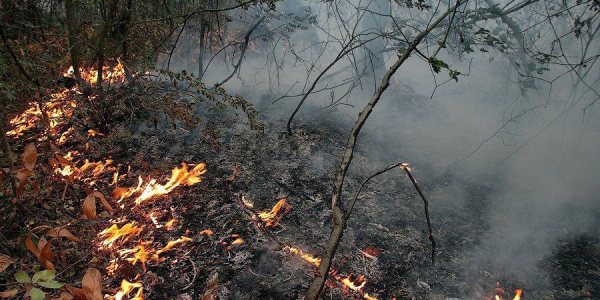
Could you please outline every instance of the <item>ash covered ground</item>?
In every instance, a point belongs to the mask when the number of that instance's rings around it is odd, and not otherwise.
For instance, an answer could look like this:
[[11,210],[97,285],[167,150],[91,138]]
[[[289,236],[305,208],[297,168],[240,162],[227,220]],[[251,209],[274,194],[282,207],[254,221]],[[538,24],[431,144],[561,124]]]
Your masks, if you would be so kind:
[[[112,154],[131,161],[134,167],[158,170],[167,169],[181,161],[206,163],[208,171],[201,184],[177,192],[164,208],[176,207],[183,222],[178,230],[195,233],[208,229],[215,233],[211,236],[197,236],[189,254],[190,260],[155,267],[156,283],[150,299],[198,299],[217,280],[218,299],[301,299],[314,273],[313,266],[300,258],[282,250],[280,245],[289,245],[316,256],[324,249],[331,225],[330,199],[333,173],[342,153],[349,123],[332,114],[304,114],[291,137],[284,132],[285,119],[266,119],[265,137],[259,138],[242,124],[235,124],[233,115],[201,104],[198,110],[203,122],[197,129],[173,129],[170,125],[159,126],[157,130],[149,123],[132,124],[115,129],[119,141]],[[346,183],[345,202],[349,199],[362,180],[389,162],[408,161],[430,200],[431,215],[438,248],[436,266],[431,264],[428,234],[421,200],[404,173],[394,171],[377,178],[367,185],[349,222],[333,266],[342,275],[365,275],[367,282],[363,290],[380,299],[486,299],[503,290],[506,299],[512,299],[514,289],[523,289],[523,299],[600,299],[600,246],[594,235],[583,231],[568,239],[561,239],[553,250],[537,259],[537,268],[500,271],[494,267],[497,258],[482,259],[477,252],[488,227],[491,203],[503,182],[488,173],[487,178],[470,181],[458,171],[438,169],[424,161],[412,161],[407,157],[395,157],[399,151],[420,151],[411,148],[409,135],[396,145],[366,134],[362,138]],[[269,210],[280,198],[286,198],[291,210],[282,219],[279,226],[261,232],[247,211]],[[323,299],[361,299],[360,294],[351,292],[332,280],[323,293]],[[369,247],[382,251],[374,260],[360,253]],[[240,201],[242,196],[254,203],[254,209],[245,208]],[[241,245],[231,246],[232,239],[239,236],[245,241]],[[369,154],[374,147],[387,156]],[[237,167],[240,172],[231,180],[232,171]],[[263,111],[273,108],[259,106]]]

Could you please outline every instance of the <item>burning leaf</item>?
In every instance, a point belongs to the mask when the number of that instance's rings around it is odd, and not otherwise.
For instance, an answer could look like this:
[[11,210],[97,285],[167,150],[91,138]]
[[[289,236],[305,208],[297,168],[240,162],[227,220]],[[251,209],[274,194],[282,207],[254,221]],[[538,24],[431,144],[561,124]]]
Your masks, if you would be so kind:
[[79,242],[80,240],[76,237],[69,231],[65,228],[60,228],[56,227],[56,228],[51,229],[46,232],[46,235],[53,237],[64,237],[70,240],[75,242]]
[[85,199],[83,203],[83,211],[86,216],[89,220],[94,220],[96,216],[96,212],[95,195],[91,192]]
[[22,162],[25,167],[30,171],[33,171],[38,155],[35,145],[31,143],[26,146],[26,147],[23,153],[22,158]]
[[258,213],[259,218],[264,222],[266,227],[274,227],[278,225],[280,221],[287,212],[291,209],[289,205],[286,204],[286,198],[279,200],[273,207],[270,211],[265,211]]
[[97,269],[93,268],[89,268],[83,278],[82,283],[82,288],[83,292],[88,300],[103,300],[102,291],[101,273]]
[[0,292],[0,298],[9,298],[14,296],[18,294],[19,290],[17,289],[13,289],[15,290],[10,290],[2,292]]
[[0,254],[0,273],[2,272],[9,266],[13,263],[15,262],[12,258],[7,255],[3,254]]

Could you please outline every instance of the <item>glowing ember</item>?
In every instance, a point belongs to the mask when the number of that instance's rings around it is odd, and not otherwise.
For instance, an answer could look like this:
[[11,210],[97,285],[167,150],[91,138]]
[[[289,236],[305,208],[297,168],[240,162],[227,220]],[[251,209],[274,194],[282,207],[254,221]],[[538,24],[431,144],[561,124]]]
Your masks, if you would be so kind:
[[363,295],[364,299],[371,300],[379,300],[376,298],[371,296],[367,293],[366,293]]
[[123,237],[123,241],[128,240],[132,235],[136,236],[140,233],[143,227],[136,227],[133,223],[129,223],[120,228],[115,224],[109,228],[104,230],[105,231],[100,232],[99,236],[105,239],[101,244],[110,248],[119,238]]
[[247,200],[245,196],[242,196],[242,201],[245,206],[249,208],[253,208],[254,207],[254,203],[248,200]]
[[134,289],[136,288],[138,289],[135,295],[131,300],[143,300],[142,293],[143,295],[143,288],[141,283],[133,283],[126,281],[128,280],[123,279],[120,291],[116,294],[115,295],[114,299],[116,300],[120,300],[124,299],[125,296],[129,296],[130,292]]
[[300,257],[313,265],[317,267],[320,265],[321,259],[313,256],[309,254],[305,253],[301,250],[299,250],[296,248],[288,246],[285,246],[282,250],[287,251],[295,255],[299,255]]
[[282,218],[291,208],[286,203],[286,199],[282,199],[277,202],[270,211],[266,211],[258,213],[259,218],[264,222],[266,227],[273,227],[277,226]]
[[211,236],[215,233],[211,230],[207,229],[202,231],[198,234],[203,235]]
[[236,245],[241,244],[245,242],[242,238],[238,238],[232,242],[231,245]]
[[157,183],[156,179],[151,179],[147,184],[143,185],[143,179],[139,176],[137,187],[124,190],[125,191],[116,189],[113,195],[120,196],[121,200],[130,197],[134,194],[140,192],[139,196],[136,198],[135,203],[139,205],[145,201],[154,197],[167,194],[180,185],[192,185],[202,181],[200,176],[206,173],[205,164],[198,164],[190,171],[188,171],[188,164],[182,163],[182,168],[174,168],[172,171],[171,179],[164,185]]

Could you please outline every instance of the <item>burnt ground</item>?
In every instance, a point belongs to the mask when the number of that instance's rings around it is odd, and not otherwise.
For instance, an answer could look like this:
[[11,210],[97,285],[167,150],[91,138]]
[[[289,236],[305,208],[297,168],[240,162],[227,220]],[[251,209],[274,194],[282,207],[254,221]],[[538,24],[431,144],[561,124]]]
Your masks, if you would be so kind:
[[[166,174],[170,168],[183,161],[191,163],[205,162],[209,171],[198,185],[178,189],[164,205],[163,209],[177,211],[176,217],[182,221],[174,234],[188,234],[196,239],[188,254],[190,259],[174,259],[165,264],[150,266],[149,271],[156,279],[148,299],[198,299],[207,289],[207,281],[218,276],[218,299],[301,299],[313,275],[312,266],[299,258],[283,252],[271,238],[260,231],[240,203],[241,195],[254,202],[255,211],[267,210],[281,198],[286,198],[291,208],[278,227],[266,230],[279,242],[316,255],[324,248],[330,227],[330,196],[333,171],[339,162],[349,127],[327,118],[306,116],[297,123],[294,137],[285,135],[283,119],[266,120],[265,138],[258,138],[243,125],[233,122],[234,114],[214,110],[208,106],[199,107],[202,123],[197,129],[174,129],[166,125],[155,130],[153,125],[143,122],[114,128],[112,158],[156,174]],[[443,201],[458,179],[447,173],[440,177],[426,168],[417,166],[414,173],[431,200],[432,218],[438,246],[438,265],[431,266],[429,244],[422,203],[411,184],[401,172],[391,172],[372,181],[365,189],[349,223],[336,257],[336,267],[341,274],[365,275],[368,281],[365,291],[382,299],[483,299],[492,295],[498,283],[507,291],[506,299],[515,288],[524,288],[523,299],[600,299],[600,245],[594,237],[584,234],[562,242],[552,254],[540,259],[540,266],[549,272],[543,275],[536,274],[531,282],[518,281],[509,274],[491,274],[485,261],[472,266],[470,257],[486,228],[489,200],[495,191],[494,185],[467,184],[467,190],[461,192],[462,202]],[[346,181],[346,199],[363,179],[384,164],[372,163],[367,147],[360,146],[357,151],[351,172]],[[329,286],[324,290],[323,299],[361,298],[342,289]],[[369,260],[358,252],[370,246],[380,249],[381,253],[376,260]],[[386,144],[367,137],[360,142],[385,151]],[[224,180],[231,175],[235,165],[240,169],[239,175],[232,182]],[[233,235],[238,235],[246,242],[233,246]],[[198,235],[207,228],[215,232],[213,236]],[[428,283],[430,290],[420,285],[417,281]]]

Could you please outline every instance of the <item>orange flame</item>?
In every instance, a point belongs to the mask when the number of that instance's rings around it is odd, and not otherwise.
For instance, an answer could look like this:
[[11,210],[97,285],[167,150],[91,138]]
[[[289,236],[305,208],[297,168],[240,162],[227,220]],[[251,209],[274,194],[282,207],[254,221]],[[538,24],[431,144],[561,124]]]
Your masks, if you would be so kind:
[[[266,211],[258,213],[259,218],[264,222],[266,227],[273,227],[277,226],[282,218],[291,208],[286,203],[286,198],[279,200],[273,207],[270,211]],[[280,212],[281,210],[281,214],[277,214]]]
[[198,234],[203,235],[211,236],[215,233],[211,230],[207,229],[202,231]]
[[175,246],[182,243],[190,241],[193,241],[193,239],[183,236],[180,237],[182,238],[172,241],[168,242],[168,244],[163,248],[157,251],[156,252],[153,256],[153,259],[158,262],[159,261],[159,255],[169,250]]
[[293,247],[287,246],[285,246],[282,250],[287,251],[295,255],[298,255],[303,259],[308,262],[317,267],[321,264],[321,259],[313,256],[309,254],[303,252],[303,251]]
[[120,291],[116,294],[115,295],[114,299],[117,300],[121,300],[126,296],[128,296],[133,289],[138,288],[138,289],[135,295],[131,300],[143,300],[142,293],[143,295],[143,288],[141,283],[133,283],[126,281],[128,280],[123,279]]
[[348,288],[352,290],[357,291],[361,290],[366,284],[365,276],[363,275],[360,276],[354,280],[351,280],[352,276],[353,275],[350,275],[346,277],[345,278],[336,276],[336,279],[341,282]]
[[99,236],[105,239],[101,244],[110,248],[119,238],[123,237],[123,241],[127,240],[133,235],[137,235],[141,232],[143,227],[136,226],[132,223],[128,223],[119,229],[117,225],[115,224],[109,228],[106,229],[100,232]]
[[182,184],[189,186],[201,182],[201,176],[207,172],[203,163],[197,165],[189,172],[187,163],[182,163],[182,168],[173,168],[171,178],[167,183],[163,185],[157,183],[156,179],[152,179],[142,187],[143,183],[143,179],[139,176],[137,187],[126,189],[124,192],[121,187],[114,190],[113,194],[123,199],[130,197],[136,193],[141,192],[134,202],[138,205],[154,197],[170,193],[175,188]]
[[[515,291],[515,295],[513,299],[514,300],[521,300],[522,289],[518,289]],[[496,300],[502,300],[502,297],[499,295],[495,295],[494,298]],[[497,290],[499,290],[501,292],[504,290],[500,288],[497,288]],[[487,298],[485,299],[489,299],[491,298]]]

